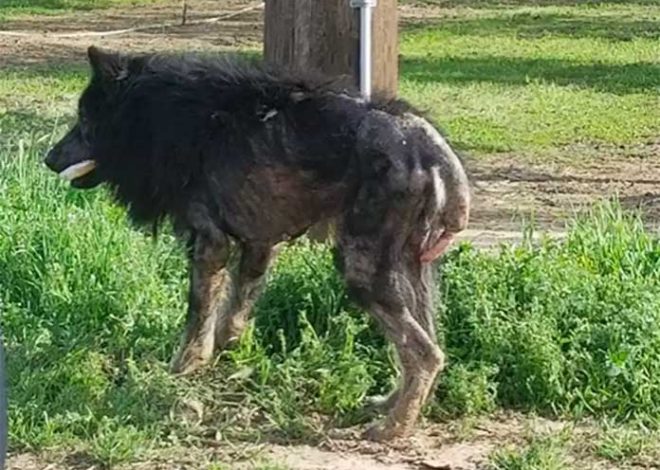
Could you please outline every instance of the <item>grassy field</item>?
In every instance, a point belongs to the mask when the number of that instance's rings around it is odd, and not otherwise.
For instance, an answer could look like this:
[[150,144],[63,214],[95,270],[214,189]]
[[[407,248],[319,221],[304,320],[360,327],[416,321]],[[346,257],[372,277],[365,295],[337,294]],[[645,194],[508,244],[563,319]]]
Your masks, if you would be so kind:
[[477,152],[500,151],[538,151],[571,144],[577,141],[626,143],[658,133],[657,108],[659,104],[660,70],[658,47],[658,8],[635,5],[606,5],[528,7],[503,9],[457,10],[457,16],[413,22],[403,40],[403,94],[432,108],[435,115],[459,145]]
[[[394,382],[392,354],[367,318],[348,303],[341,282],[332,270],[329,250],[303,241],[286,250],[275,267],[256,312],[255,324],[235,351],[225,354],[207,376],[175,381],[164,368],[176,344],[185,305],[185,264],[179,244],[167,233],[155,241],[129,227],[122,210],[111,203],[104,190],[74,192],[39,165],[45,151],[70,123],[76,97],[86,81],[86,68],[78,64],[62,64],[0,70],[0,309],[8,352],[11,393],[11,447],[16,451],[57,451],[73,449],[106,466],[148,458],[157,450],[205,447],[209,441],[231,443],[267,440],[319,442],[331,428],[363,423],[363,398],[389,389]],[[571,422],[559,432],[535,435],[491,453],[489,469],[545,470],[571,468],[592,461],[610,462],[613,469],[660,461],[660,242],[633,214],[623,213],[616,204],[605,204],[573,222],[567,240],[482,253],[465,244],[453,251],[441,267],[439,334],[450,361],[426,415],[430,422],[465,423],[509,410]],[[409,20],[402,37],[402,94],[431,110],[459,147],[480,158],[496,151],[541,158],[578,143],[622,145],[645,141],[660,133],[659,7],[650,2],[571,6],[569,1],[536,6],[457,1],[449,5],[447,18]],[[61,10],[89,6],[81,1],[9,2],[0,4],[0,14],[35,13],[33,8]],[[588,437],[580,425],[585,419],[592,423]],[[273,470],[279,467],[260,462],[254,467]]]
[[5,19],[17,17],[24,17],[28,15],[51,15],[69,12],[91,11],[113,7],[128,7],[138,5],[162,2],[167,0],[2,0],[0,7],[0,19]]

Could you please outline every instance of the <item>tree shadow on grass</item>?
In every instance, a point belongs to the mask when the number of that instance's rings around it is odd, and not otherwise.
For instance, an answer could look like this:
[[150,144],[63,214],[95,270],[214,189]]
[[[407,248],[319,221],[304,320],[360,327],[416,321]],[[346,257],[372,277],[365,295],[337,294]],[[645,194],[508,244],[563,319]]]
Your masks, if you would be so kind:
[[407,3],[436,6],[448,8],[455,7],[467,7],[475,9],[484,8],[495,8],[499,7],[504,8],[525,6],[530,7],[557,6],[577,6],[592,5],[596,6],[605,4],[642,5],[657,5],[657,0],[553,0],[526,0],[522,1],[518,0],[409,0]]
[[496,35],[513,35],[525,38],[533,38],[551,35],[565,36],[576,38],[594,38],[614,40],[632,40],[637,38],[654,39],[660,38],[660,21],[649,19],[625,18],[605,16],[578,16],[567,14],[518,13],[518,14],[491,17],[467,19],[461,18],[446,18],[418,19],[403,23],[405,30],[412,32],[428,30],[436,32],[448,32],[452,34],[461,35],[491,36]]
[[62,9],[67,7],[66,3],[61,0],[28,0],[30,1],[22,0],[4,0],[0,5],[0,9],[5,8],[19,8],[26,7],[46,9]]
[[618,94],[625,94],[638,92],[651,91],[660,87],[660,64],[644,62],[618,65],[594,63],[584,64],[558,59],[525,59],[489,56],[479,57],[404,57],[402,65],[403,75],[407,80],[424,83],[442,82],[451,83],[487,82],[512,85],[524,85],[537,80],[566,86],[570,85]]

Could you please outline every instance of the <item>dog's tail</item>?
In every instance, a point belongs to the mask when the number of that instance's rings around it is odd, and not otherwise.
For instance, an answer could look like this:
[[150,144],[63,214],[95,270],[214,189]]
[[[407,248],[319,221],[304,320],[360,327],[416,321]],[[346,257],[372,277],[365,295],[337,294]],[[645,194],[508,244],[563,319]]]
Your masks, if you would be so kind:
[[469,183],[466,172],[459,158],[443,137],[426,121],[420,120],[427,135],[432,138],[437,145],[442,155],[429,169],[431,182],[426,202],[424,222],[425,232],[420,249],[420,261],[425,262],[430,262],[436,259],[444,253],[459,232],[463,231],[467,226],[469,218],[471,197]]

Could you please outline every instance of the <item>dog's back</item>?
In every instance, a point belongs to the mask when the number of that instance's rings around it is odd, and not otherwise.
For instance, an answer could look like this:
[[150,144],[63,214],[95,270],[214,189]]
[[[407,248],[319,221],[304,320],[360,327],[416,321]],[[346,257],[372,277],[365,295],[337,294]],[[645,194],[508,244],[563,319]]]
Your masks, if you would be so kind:
[[[336,84],[312,79],[293,79],[245,61],[164,56],[134,58],[132,71],[120,79],[122,91],[113,97],[114,103],[99,117],[106,132],[98,136],[95,154],[104,177],[114,188],[120,200],[129,206],[135,220],[149,222],[163,214],[173,216],[182,226],[200,224],[203,217],[208,217],[207,224],[216,225],[239,238],[285,239],[301,233],[318,220],[336,215],[344,208],[347,196],[355,192],[357,173],[355,153],[358,124],[369,111],[369,106],[351,91],[338,90]],[[196,203],[195,217],[189,213],[192,201]],[[82,99],[89,107],[99,105]]]

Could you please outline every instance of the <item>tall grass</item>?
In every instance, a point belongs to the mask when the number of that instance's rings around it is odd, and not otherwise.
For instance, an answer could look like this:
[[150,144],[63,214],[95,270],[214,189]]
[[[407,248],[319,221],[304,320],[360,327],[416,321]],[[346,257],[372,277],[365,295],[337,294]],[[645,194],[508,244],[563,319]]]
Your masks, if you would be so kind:
[[110,204],[101,191],[85,193],[69,191],[39,163],[46,145],[35,142],[9,141],[5,145],[13,151],[0,154],[0,303],[8,350],[9,362],[12,445],[19,447],[49,446],[80,436],[93,436],[115,426],[152,423],[166,414],[171,382],[161,370],[162,362],[169,356],[175,329],[183,307],[182,276],[185,266],[173,241],[167,238],[154,242],[126,228],[123,212]]
[[454,255],[444,267],[445,281],[442,288],[444,303],[440,315],[444,330],[444,339],[454,363],[481,368],[485,365],[498,369],[492,380],[497,384],[497,400],[501,405],[528,408],[555,413],[609,415],[619,419],[640,418],[657,424],[660,408],[660,289],[660,245],[657,238],[646,232],[640,220],[632,215],[626,215],[615,205],[603,205],[573,225],[567,240],[561,243],[547,242],[537,248],[528,245],[517,248],[505,248],[494,257],[466,248]]

